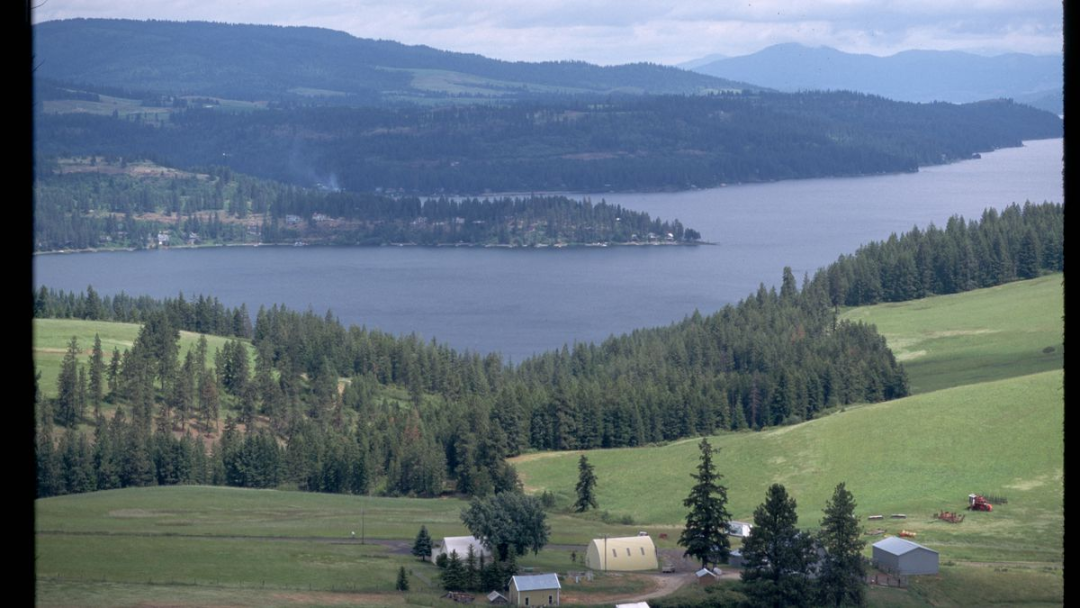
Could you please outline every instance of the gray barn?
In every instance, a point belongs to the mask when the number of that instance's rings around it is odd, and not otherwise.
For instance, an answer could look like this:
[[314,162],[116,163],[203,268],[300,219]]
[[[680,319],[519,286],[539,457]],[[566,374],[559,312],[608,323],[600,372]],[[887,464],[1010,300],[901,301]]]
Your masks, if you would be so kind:
[[912,575],[939,574],[939,554],[935,551],[913,542],[897,537],[889,537],[872,545],[874,565],[882,571],[902,575]]

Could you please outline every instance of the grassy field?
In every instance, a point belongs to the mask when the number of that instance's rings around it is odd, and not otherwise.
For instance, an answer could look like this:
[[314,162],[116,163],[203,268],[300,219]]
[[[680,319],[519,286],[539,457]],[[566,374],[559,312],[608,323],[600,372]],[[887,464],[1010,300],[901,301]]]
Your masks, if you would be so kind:
[[[439,594],[436,567],[414,560],[407,552],[421,524],[426,525],[434,538],[468,533],[458,519],[465,500],[362,497],[293,492],[188,486],[125,489],[38,500],[35,511],[37,585],[42,605],[130,605],[137,605],[159,595],[178,598],[166,604],[226,603],[238,589],[250,589],[269,605],[297,601],[296,595],[314,595],[314,602],[372,604],[433,601]],[[637,534],[637,527],[605,525],[557,514],[552,517],[552,543],[557,545],[519,559],[520,566],[540,572],[572,569],[571,550],[580,552],[595,533],[619,536]],[[579,596],[639,592],[647,584],[637,579],[612,576],[574,587]],[[397,572],[401,565],[412,571],[412,592],[403,598],[392,592]]]
[[924,393],[945,388],[1013,377],[1044,371],[1062,369],[1064,360],[1063,331],[1064,299],[1062,273],[966,293],[936,297],[910,302],[855,308],[843,313],[841,317],[875,324],[907,371],[913,393]]
[[[106,368],[109,364],[114,347],[122,352],[132,346],[139,333],[140,325],[136,324],[66,319],[33,319],[33,356],[35,365],[42,375],[39,385],[44,397],[55,397],[57,393],[57,381],[62,363],[72,336],[76,336],[80,350],[79,364],[88,368],[95,334],[100,335]],[[180,335],[180,349],[179,360],[182,364],[185,353],[196,346],[200,334],[182,331]],[[228,339],[224,337],[208,335],[208,365],[212,365],[214,353],[219,349],[223,348]],[[254,349],[249,347],[250,361],[254,369]]]
[[[1008,560],[1057,562],[1061,560],[1063,452],[1062,372],[1045,373],[935,392],[892,402],[855,408],[804,424],[757,433],[727,434],[710,439],[720,452],[714,460],[728,488],[729,508],[736,519],[749,520],[771,483],[782,483],[798,501],[801,525],[815,528],[835,485],[843,480],[858,500],[858,515],[905,513],[909,518],[899,523],[886,519],[883,526],[895,535],[901,527],[919,532],[919,540],[940,551],[943,559],[991,561]],[[599,507],[644,523],[679,525],[686,515],[681,500],[688,494],[699,455],[697,440],[686,440],[661,447],[594,451],[587,454],[597,474]],[[569,499],[576,483],[578,452],[518,457],[517,467],[530,491],[548,489]],[[990,492],[1007,496],[1010,502],[991,513],[971,513],[961,525],[945,524],[929,517],[938,510],[962,510],[971,492]]]

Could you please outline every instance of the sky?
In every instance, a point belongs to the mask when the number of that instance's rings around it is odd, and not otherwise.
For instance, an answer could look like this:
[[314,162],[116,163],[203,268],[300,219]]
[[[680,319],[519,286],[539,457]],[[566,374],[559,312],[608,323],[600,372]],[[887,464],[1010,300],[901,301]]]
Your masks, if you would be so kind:
[[1058,0],[674,0],[411,0],[43,0],[35,11],[34,22],[80,17],[210,21],[323,27],[347,32],[357,37],[385,39],[508,60],[539,61],[575,59],[605,65],[645,61],[673,65],[714,54],[733,56],[749,54],[774,44],[794,42],[882,56],[910,49],[961,50],[989,55],[1011,52],[1038,54],[1061,53],[1063,42],[1063,4]]

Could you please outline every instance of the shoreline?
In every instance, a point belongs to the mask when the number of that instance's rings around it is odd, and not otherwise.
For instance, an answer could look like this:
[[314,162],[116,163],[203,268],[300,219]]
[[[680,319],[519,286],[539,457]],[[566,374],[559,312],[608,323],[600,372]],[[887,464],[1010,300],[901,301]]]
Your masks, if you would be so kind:
[[188,250],[233,247],[320,247],[343,248],[418,247],[434,249],[445,248],[512,249],[564,249],[638,247],[675,247],[718,246],[720,243],[705,241],[695,242],[630,242],[564,243],[525,245],[460,243],[448,243],[425,245],[411,242],[401,243],[382,243],[373,245],[355,244],[305,243],[298,245],[294,243],[228,243],[204,245],[183,245],[138,249],[131,247],[71,249],[37,251],[32,252],[33,256],[80,254],[97,253],[172,250]]

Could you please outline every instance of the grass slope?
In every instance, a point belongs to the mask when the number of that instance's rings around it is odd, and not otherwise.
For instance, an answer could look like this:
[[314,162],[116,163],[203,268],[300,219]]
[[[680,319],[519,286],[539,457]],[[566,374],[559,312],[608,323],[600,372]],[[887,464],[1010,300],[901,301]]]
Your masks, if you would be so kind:
[[[836,483],[845,481],[859,504],[857,515],[907,513],[908,520],[898,523],[886,520],[883,526],[894,534],[902,527],[919,532],[919,540],[940,551],[943,559],[992,561],[1009,560],[1055,562],[1061,560],[1063,452],[1062,372],[1045,373],[947,390],[854,409],[796,426],[755,433],[728,434],[710,439],[720,450],[715,460],[728,488],[729,507],[736,519],[749,520],[771,483],[783,483],[798,502],[802,526],[815,527]],[[686,514],[682,501],[689,491],[699,455],[696,440],[688,440],[662,447],[595,451],[587,453],[598,478],[599,507],[649,523],[680,525]],[[576,481],[578,453],[562,453],[520,457],[517,467],[531,491],[548,489],[569,499]],[[970,492],[992,492],[1008,496],[1010,502],[991,513],[973,513],[957,527],[930,518],[940,509],[962,510]]]
[[923,393],[950,387],[1001,379],[1062,368],[1064,359],[1063,332],[1064,299],[1063,274],[1057,273],[1029,281],[1016,282],[981,290],[902,303],[892,303],[852,309],[842,313],[843,318],[875,324],[907,371],[913,393]]

